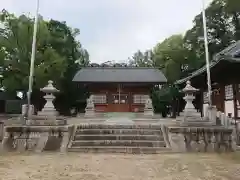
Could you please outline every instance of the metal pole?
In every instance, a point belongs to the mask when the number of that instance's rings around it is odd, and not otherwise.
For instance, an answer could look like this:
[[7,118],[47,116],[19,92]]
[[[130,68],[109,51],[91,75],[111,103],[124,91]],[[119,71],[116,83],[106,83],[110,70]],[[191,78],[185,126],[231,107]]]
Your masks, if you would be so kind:
[[31,107],[30,109],[31,101],[31,97],[33,81],[34,67],[35,58],[36,50],[36,39],[38,24],[38,20],[39,4],[39,0],[37,0],[36,9],[35,19],[34,24],[33,37],[32,46],[31,61],[30,68],[29,81],[28,94],[27,92],[28,101],[27,112],[27,116],[29,116],[31,112]]
[[208,47],[207,30],[206,20],[205,9],[205,0],[202,0],[202,15],[203,21],[204,37],[205,51],[206,65],[207,73],[207,77],[208,93],[208,99],[209,105],[211,108],[212,104],[212,100],[211,96],[212,98],[211,82],[210,70],[209,61],[209,52]]

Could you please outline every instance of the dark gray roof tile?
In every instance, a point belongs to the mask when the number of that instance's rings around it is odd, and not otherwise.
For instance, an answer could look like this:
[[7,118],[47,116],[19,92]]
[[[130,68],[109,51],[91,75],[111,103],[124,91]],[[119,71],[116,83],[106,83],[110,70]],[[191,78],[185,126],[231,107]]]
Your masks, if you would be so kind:
[[164,75],[159,69],[155,68],[150,68],[130,67],[86,67],[88,68],[83,68],[79,70],[73,79],[74,82],[137,82],[137,83],[141,82],[162,83],[166,83],[167,81],[166,77]]

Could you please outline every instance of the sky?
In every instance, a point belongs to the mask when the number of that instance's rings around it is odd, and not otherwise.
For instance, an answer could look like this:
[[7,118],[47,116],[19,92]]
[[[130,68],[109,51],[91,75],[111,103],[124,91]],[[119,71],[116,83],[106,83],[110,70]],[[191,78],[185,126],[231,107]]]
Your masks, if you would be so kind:
[[[112,60],[117,61],[124,62],[138,50],[142,50],[142,51],[153,48],[157,43],[174,34],[183,34],[192,27],[194,17],[202,11],[202,0],[40,0],[40,6],[39,13],[46,19],[53,19],[61,21],[66,21],[69,26],[80,29],[80,34],[78,38],[84,48],[88,50],[91,62],[99,63]],[[12,13],[16,13],[18,15],[22,13],[27,13],[33,16],[35,15],[36,3],[37,0],[0,0],[0,9],[4,8]],[[206,6],[213,0],[205,0],[205,6]]]

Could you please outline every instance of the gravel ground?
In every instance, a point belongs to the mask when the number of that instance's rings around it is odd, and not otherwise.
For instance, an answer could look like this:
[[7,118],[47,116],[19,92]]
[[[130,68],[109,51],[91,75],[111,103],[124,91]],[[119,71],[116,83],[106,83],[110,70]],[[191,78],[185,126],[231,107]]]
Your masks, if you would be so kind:
[[229,158],[214,154],[169,154],[147,155],[131,155],[109,154],[85,154],[71,153],[63,155],[58,153],[26,154],[11,154],[0,155],[0,180],[25,180],[29,179],[34,180],[110,180],[240,180],[240,163]]

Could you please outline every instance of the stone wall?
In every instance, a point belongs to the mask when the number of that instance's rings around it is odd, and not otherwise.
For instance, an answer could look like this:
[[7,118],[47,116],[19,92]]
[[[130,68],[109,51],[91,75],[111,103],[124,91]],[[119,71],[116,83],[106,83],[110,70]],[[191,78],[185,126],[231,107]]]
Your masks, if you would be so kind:
[[1,149],[4,151],[28,151],[41,152],[45,150],[52,151],[59,151],[63,152],[67,151],[67,147],[72,130],[72,127],[66,126],[12,126],[7,126],[4,128],[4,132],[5,131]]
[[220,127],[212,127],[208,126],[210,127],[170,127],[168,128],[169,134],[169,139],[172,150],[176,152],[229,152],[237,150],[236,140],[234,134],[233,135],[234,129],[230,128]]

